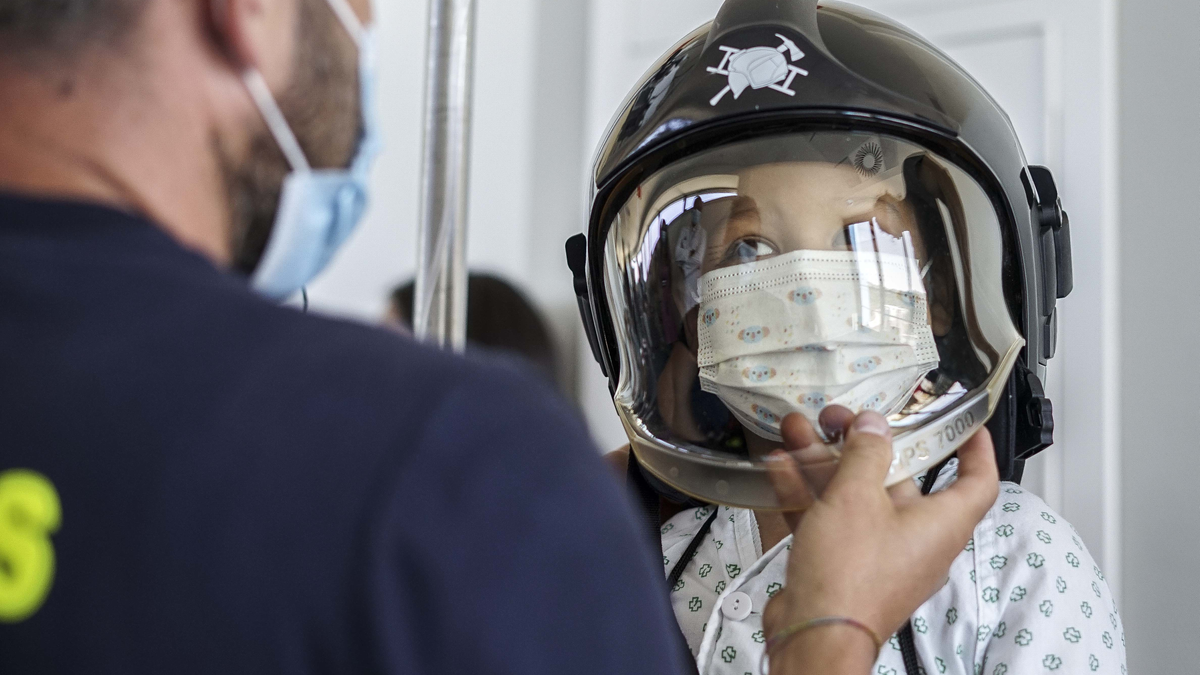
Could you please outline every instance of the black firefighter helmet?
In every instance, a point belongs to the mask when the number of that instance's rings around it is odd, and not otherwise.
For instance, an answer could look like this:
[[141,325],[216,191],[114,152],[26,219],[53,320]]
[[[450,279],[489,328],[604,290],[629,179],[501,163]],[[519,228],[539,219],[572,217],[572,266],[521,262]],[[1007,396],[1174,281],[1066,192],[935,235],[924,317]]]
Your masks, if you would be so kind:
[[1028,166],[1012,124],[997,103],[957,64],[914,32],[884,17],[848,4],[810,0],[727,0],[714,21],[689,34],[650,69],[618,112],[595,158],[593,198],[587,232],[568,241],[568,256],[587,333],[631,441],[633,463],[662,494],[750,508],[777,508],[763,457],[778,445],[780,419],[798,411],[813,420],[830,404],[886,414],[896,434],[889,485],[930,471],[986,423],[994,435],[1002,478],[1019,480],[1024,461],[1052,443],[1052,410],[1041,385],[1057,339],[1056,301],[1070,293],[1072,282],[1068,220],[1048,169]]

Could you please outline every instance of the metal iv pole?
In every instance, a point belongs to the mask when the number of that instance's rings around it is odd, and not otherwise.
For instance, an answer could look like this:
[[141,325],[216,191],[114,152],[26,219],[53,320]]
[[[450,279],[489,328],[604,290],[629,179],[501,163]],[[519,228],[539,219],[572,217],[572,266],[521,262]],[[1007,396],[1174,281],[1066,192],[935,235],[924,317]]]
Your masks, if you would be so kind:
[[476,0],[430,0],[424,149],[413,325],[417,339],[461,352],[465,349],[467,289],[466,242]]

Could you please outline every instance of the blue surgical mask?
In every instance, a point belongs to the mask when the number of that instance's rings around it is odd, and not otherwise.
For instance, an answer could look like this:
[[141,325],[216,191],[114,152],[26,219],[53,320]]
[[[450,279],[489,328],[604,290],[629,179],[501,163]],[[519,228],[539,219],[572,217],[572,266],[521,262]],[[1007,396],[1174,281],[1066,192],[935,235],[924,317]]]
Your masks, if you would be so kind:
[[265,252],[251,280],[253,288],[265,296],[282,301],[298,292],[326,268],[336,252],[360,223],[368,204],[370,170],[380,146],[374,111],[374,44],[372,32],[365,28],[345,0],[327,0],[335,13],[356,42],[359,52],[360,101],[363,132],[353,159],[347,169],[313,169],[260,73],[252,69],[244,74],[245,85],[293,170],[284,181],[275,221]]

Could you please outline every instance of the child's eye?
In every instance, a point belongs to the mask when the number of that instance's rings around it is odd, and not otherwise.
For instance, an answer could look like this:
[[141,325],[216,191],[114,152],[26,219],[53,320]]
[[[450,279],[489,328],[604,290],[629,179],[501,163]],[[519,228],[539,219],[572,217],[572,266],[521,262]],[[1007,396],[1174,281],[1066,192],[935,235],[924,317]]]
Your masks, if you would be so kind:
[[750,237],[738,240],[732,244],[721,262],[722,266],[742,264],[747,263],[777,255],[778,251],[773,244],[762,239]]

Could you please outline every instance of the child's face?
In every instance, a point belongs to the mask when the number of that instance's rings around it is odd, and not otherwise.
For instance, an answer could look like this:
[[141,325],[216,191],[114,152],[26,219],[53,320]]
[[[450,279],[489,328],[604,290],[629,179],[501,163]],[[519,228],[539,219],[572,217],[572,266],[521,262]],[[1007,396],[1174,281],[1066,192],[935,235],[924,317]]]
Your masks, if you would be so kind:
[[[865,180],[852,166],[817,162],[789,162],[755,166],[739,172],[735,195],[704,202],[698,219],[705,239],[701,269],[702,274],[798,251],[870,251],[916,258],[917,266],[924,269],[928,263],[927,249],[916,217],[906,198],[906,188],[901,175],[882,180]],[[693,307],[682,317],[687,351],[673,354],[668,370],[695,373],[697,307]],[[824,472],[831,475],[836,463],[827,451],[812,451],[797,458],[810,467],[817,483]],[[749,454],[760,458],[779,448],[779,444],[748,431],[745,435]],[[938,304],[946,299],[930,288],[931,315],[937,335],[946,332],[937,319],[947,314]],[[686,407],[685,391],[669,397],[676,407]],[[695,433],[691,424],[679,423],[677,431]],[[671,419],[686,422],[689,416],[678,412]],[[660,391],[669,382],[660,382]]]

